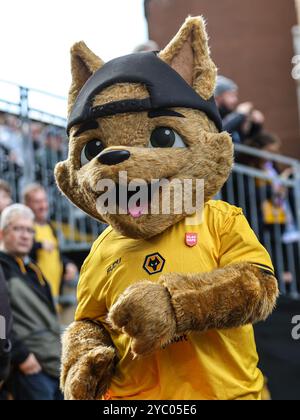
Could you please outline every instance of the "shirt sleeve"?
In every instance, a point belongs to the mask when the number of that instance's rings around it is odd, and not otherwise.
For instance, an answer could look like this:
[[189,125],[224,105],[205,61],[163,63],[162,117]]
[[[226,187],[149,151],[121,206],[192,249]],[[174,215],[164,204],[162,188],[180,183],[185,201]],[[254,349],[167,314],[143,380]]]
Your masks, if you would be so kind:
[[81,272],[77,292],[77,296],[78,304],[75,316],[76,321],[90,320],[97,321],[106,316],[107,312],[106,303],[104,294],[106,289],[102,287],[99,274],[99,270],[96,264],[93,264],[93,261],[91,261],[87,264],[86,264]]
[[105,256],[103,244],[106,238],[111,233],[111,228],[107,228],[94,244],[89,255],[83,265],[80,274],[80,278],[77,291],[77,296],[78,304],[75,316],[76,321],[90,320],[93,321],[105,322],[108,313],[107,306],[107,292],[110,286],[109,280],[107,276],[107,269],[102,260],[105,260]]
[[274,275],[274,268],[269,254],[262,244],[260,243],[258,239],[241,210],[228,216],[221,228],[220,247],[220,260],[219,262],[220,268],[237,263],[247,262],[252,264],[273,275]]

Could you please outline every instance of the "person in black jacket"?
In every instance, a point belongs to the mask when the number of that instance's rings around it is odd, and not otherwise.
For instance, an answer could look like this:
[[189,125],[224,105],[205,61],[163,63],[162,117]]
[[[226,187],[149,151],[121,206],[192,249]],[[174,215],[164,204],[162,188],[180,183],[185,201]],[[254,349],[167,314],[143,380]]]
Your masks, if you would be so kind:
[[23,205],[16,204],[5,209],[1,215],[0,230],[1,249],[0,254],[0,264],[7,282],[8,290],[13,317],[12,334],[12,362],[13,368],[10,378],[10,382],[14,399],[19,400],[53,400],[62,398],[59,389],[61,346],[60,340],[61,336],[61,331],[50,287],[38,266],[28,256],[33,244],[34,236],[34,215],[30,209]]
[[3,271],[0,265],[0,392],[4,381],[7,379],[9,373],[10,363],[10,357],[11,343],[10,339],[11,331],[11,321],[12,319],[11,314],[11,310],[9,301],[9,297],[5,279]]

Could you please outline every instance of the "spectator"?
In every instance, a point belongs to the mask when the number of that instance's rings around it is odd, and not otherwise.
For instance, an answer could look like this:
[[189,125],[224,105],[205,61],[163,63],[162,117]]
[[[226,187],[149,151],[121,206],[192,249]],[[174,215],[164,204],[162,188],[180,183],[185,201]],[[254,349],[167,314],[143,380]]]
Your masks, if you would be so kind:
[[12,391],[13,397],[17,400],[51,400],[62,399],[59,389],[60,359],[61,355],[60,328],[50,289],[40,269],[32,262],[28,256],[34,242],[34,215],[31,210],[23,205],[17,204],[5,209],[1,215],[0,230],[1,245],[0,262],[7,282],[13,317],[12,354],[13,372],[11,376]]
[[[280,179],[287,179],[291,176],[293,176],[293,172],[292,168],[287,168],[283,171],[272,161],[267,159],[254,156],[245,155],[239,157],[239,162],[264,171],[272,181],[267,183],[257,179],[257,198],[265,196],[264,200],[257,203],[260,212],[261,226],[265,233],[269,232],[273,255],[276,255],[276,250],[278,247],[278,240],[283,243],[284,272],[282,276],[287,285],[293,281],[292,273],[288,272],[288,258],[286,245],[293,244],[294,259],[297,266],[299,266],[297,243],[300,241],[300,233],[296,226],[292,203],[289,197],[289,192]],[[282,141],[275,135],[267,132],[263,132],[252,139],[247,140],[245,144],[263,151],[276,154],[280,153]]]
[[11,327],[11,310],[9,300],[8,292],[4,275],[2,268],[0,267],[0,330],[0,401],[1,399],[1,390],[4,382],[7,378],[9,373],[10,363],[10,359],[11,343],[10,339]]
[[17,191],[19,182],[24,173],[24,169],[23,166],[24,162],[22,158],[23,154],[23,139],[19,125],[21,123],[16,116],[6,114],[2,114],[0,122],[0,174],[5,174],[7,179],[9,179],[10,185],[14,188],[16,193],[15,195],[17,198]]
[[56,187],[54,176],[54,169],[56,164],[63,159],[63,144],[65,136],[62,134],[63,130],[57,127],[51,126],[47,126],[42,133],[41,139],[43,147],[38,150],[36,154],[36,169],[35,167],[36,179],[37,181],[48,187]]
[[[277,215],[281,212],[282,216],[281,217],[285,224],[285,232],[283,236],[283,242],[287,244],[299,241],[300,239],[300,233],[297,229],[291,205],[289,201],[289,194],[288,190],[278,178],[280,176],[283,180],[288,178],[294,174],[292,168],[287,168],[283,171],[280,171],[276,164],[270,160],[258,159],[256,165],[260,169],[264,170],[269,176],[273,180],[270,200],[271,207],[269,206],[265,207],[265,220],[276,220]],[[275,135],[265,132],[248,141],[247,144],[260,150],[276,154],[280,153],[281,147],[281,140]],[[271,211],[268,215],[267,213]]]
[[261,112],[255,109],[253,104],[249,102],[242,103],[238,106],[238,86],[231,80],[223,76],[218,76],[216,89],[215,92],[215,97],[223,122],[223,126],[224,130],[229,132],[232,136],[234,143],[243,143],[248,138],[250,138],[256,135],[262,130],[265,118]]
[[40,184],[32,184],[27,187],[23,194],[23,198],[24,204],[32,210],[35,216],[35,243],[31,255],[34,261],[36,261],[50,285],[54,299],[58,298],[60,294],[63,280],[66,281],[71,281],[76,279],[78,272],[76,265],[64,258],[60,252],[58,239],[54,228],[48,219],[49,205],[47,194],[45,189]]
[[34,154],[36,154],[40,149],[42,145],[42,139],[41,141],[42,135],[43,126],[41,123],[35,122],[31,122],[29,126],[29,135],[32,142]]
[[11,158],[9,150],[0,144],[0,172],[1,176],[5,175],[6,179],[10,179],[10,185],[14,187],[16,190],[16,196],[17,194],[18,184],[24,172],[22,167],[18,166]]
[[1,146],[7,150],[9,154],[9,158],[10,162],[11,162],[19,167],[24,167],[24,161],[22,157],[23,155],[23,138],[21,130],[21,123],[19,119],[14,115],[6,114],[5,119],[5,125],[0,125],[0,142]]
[[6,181],[0,180],[0,216],[4,209],[12,204],[12,192],[10,187]]

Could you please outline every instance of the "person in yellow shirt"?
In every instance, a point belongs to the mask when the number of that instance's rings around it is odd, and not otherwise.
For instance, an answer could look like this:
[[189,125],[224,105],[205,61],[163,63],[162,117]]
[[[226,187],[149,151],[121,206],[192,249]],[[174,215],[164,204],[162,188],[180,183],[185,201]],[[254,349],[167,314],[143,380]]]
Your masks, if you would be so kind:
[[59,247],[59,242],[55,230],[48,219],[49,205],[47,194],[45,189],[40,184],[34,184],[27,186],[23,193],[23,198],[24,204],[32,210],[35,216],[35,244],[31,256],[37,263],[48,282],[51,288],[52,293],[55,299],[59,297],[61,292],[62,280],[73,280],[77,277],[78,270],[75,264],[65,259],[61,253]]
[[[257,367],[258,359],[252,325],[267,318],[274,308],[278,294],[278,287],[270,257],[252,231],[241,210],[223,202],[211,201],[226,181],[232,169],[233,157],[232,138],[222,130],[222,123],[213,97],[217,69],[210,58],[204,20],[198,16],[187,20],[170,44],[159,53],[145,52],[118,58],[105,64],[82,41],[72,47],[72,84],[69,95],[69,111],[68,128],[70,143],[68,160],[58,164],[55,170],[57,183],[62,192],[76,205],[91,216],[111,225],[95,243],[81,271],[78,293],[78,305],[75,321],[64,334],[61,385],[67,399],[175,399],[190,400],[194,399],[261,400],[264,378]],[[171,195],[158,186],[158,181],[174,181],[177,186],[191,185],[186,189],[171,189]],[[177,204],[185,204],[191,198],[195,208],[178,210]],[[134,182],[142,194],[135,202],[132,188]],[[164,213],[163,208],[168,200],[175,205]],[[197,200],[198,192],[203,192],[202,201]],[[108,206],[115,195],[115,206]]]

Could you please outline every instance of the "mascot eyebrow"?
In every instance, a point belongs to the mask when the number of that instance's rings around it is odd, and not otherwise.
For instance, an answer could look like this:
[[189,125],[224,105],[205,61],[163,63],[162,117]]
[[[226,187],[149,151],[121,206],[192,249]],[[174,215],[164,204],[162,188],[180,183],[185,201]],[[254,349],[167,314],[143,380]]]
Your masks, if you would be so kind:
[[[174,117],[185,118],[185,116],[178,112],[172,110],[164,109],[159,109],[157,110],[152,110],[148,112],[148,117],[152,119],[152,118],[165,117],[165,116],[170,117]],[[99,124],[96,120],[92,120],[82,124],[79,129],[75,132],[74,137],[77,137],[87,131],[93,130],[99,128]]]
[[185,118],[185,116],[173,110],[163,109],[158,109],[156,110],[152,110],[148,112],[148,117],[151,118],[155,118],[167,116],[168,117],[176,117]]
[[[98,118],[106,116],[110,116],[122,113],[151,111],[149,118],[162,115],[152,113],[153,111],[162,112],[163,108],[168,112],[167,116],[183,116],[167,109],[178,107],[197,109],[205,113],[215,124],[220,132],[222,129],[222,121],[213,96],[207,100],[203,99],[181,76],[153,52],[132,54],[112,60],[105,65],[93,74],[83,87],[75,103],[70,115],[67,129],[69,134],[71,128],[75,125],[94,121]],[[140,83],[144,84],[149,92],[150,97],[143,99],[130,99],[115,101],[102,105],[93,107],[94,98],[106,88],[119,83]]]
[[95,120],[93,121],[89,121],[85,123],[83,123],[79,129],[75,132],[74,137],[77,137],[87,131],[93,130],[99,128],[99,123]]

